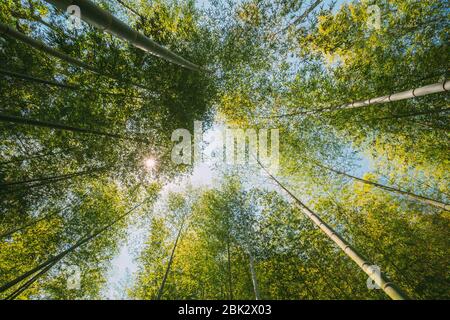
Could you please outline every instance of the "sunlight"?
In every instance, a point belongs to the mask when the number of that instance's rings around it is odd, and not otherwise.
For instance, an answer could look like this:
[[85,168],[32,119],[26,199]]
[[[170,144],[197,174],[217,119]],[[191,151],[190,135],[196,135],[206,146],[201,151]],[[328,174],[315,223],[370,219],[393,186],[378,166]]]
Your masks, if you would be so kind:
[[147,171],[149,171],[153,170],[156,165],[157,162],[156,161],[154,158],[148,157],[150,158],[145,158],[144,161],[144,166]]
[[[149,300],[154,310],[182,318],[256,317],[280,317],[303,309],[305,299],[313,312],[329,310],[332,317],[341,310],[308,303],[313,300],[430,300],[449,300],[450,231],[449,108],[448,0],[178,0],[26,1],[0,0],[0,300]],[[158,302],[176,299],[175,305]]]

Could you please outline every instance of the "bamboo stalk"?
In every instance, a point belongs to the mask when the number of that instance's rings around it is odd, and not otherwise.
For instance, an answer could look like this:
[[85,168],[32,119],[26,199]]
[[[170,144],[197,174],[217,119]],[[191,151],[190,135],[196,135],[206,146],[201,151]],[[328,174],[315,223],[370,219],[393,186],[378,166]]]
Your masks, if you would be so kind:
[[156,300],[160,300],[163,294],[165,285],[174,257],[177,246],[186,218],[185,216],[184,216],[180,227],[178,231],[176,239],[173,247],[172,250],[170,258],[168,262],[164,276],[156,297]]
[[34,39],[18,31],[13,29],[7,25],[0,22],[0,33],[1,33],[27,44],[36,49],[58,58],[72,65],[88,70],[97,74],[101,74],[97,69],[79,60],[69,56],[54,49],[46,45],[42,42]]
[[[124,83],[124,81],[120,79],[110,75],[104,73],[92,66],[59,51],[52,48],[48,46],[42,42],[34,39],[18,31],[13,29],[9,26],[0,22],[0,34],[4,34],[10,37],[27,44],[35,49],[46,53],[70,64],[87,70],[99,75],[109,78],[116,81],[120,83]],[[140,88],[146,90],[149,89],[139,84],[129,83],[132,85]]]
[[12,293],[5,298],[4,300],[13,300],[23,292],[30,286],[35,282],[49,270],[60,260],[58,260],[51,263],[45,267],[30,279],[23,284],[17,289]]
[[0,69],[0,73],[4,74],[8,76],[21,79],[26,80],[33,82],[40,83],[52,86],[69,89],[74,90],[80,89],[78,88],[80,87],[65,84],[58,82],[34,77],[24,74],[22,74],[10,71],[4,69]]
[[0,239],[2,239],[10,236],[18,232],[26,229],[36,224],[41,221],[45,220],[51,217],[56,216],[64,212],[69,208],[74,206],[80,204],[83,199],[87,196],[87,192],[83,194],[81,198],[76,201],[74,205],[68,205],[62,208],[61,210],[52,212],[47,214],[40,218],[30,221],[19,227],[12,229],[9,230],[2,234],[0,234]]
[[145,20],[146,20],[144,16],[141,15],[138,11],[134,9],[130,6],[125,3],[124,1],[120,0],[115,0],[125,8],[142,19]]
[[434,83],[436,84],[431,84],[421,87],[409,90],[375,98],[371,98],[367,100],[354,102],[341,106],[337,109],[345,109],[358,108],[375,104],[379,104],[386,103],[408,99],[416,97],[419,97],[431,94],[438,93],[450,90],[450,81],[446,80],[444,82]]
[[57,8],[65,12],[70,5],[75,5],[79,7],[81,12],[81,19],[93,26],[101,30],[109,33],[129,42],[134,46],[142,50],[173,63],[195,71],[206,71],[206,70],[174,53],[142,34],[136,31],[112,15],[107,11],[102,9],[89,0],[44,0]]
[[425,204],[431,205],[438,208],[446,211],[450,211],[450,204],[449,204],[410,192],[392,187],[360,178],[338,170],[329,167],[312,160],[307,159],[312,162],[317,166],[325,169],[335,173],[341,175],[345,176],[360,182],[366,184],[391,192],[400,194],[405,196],[411,199],[419,201]]
[[63,124],[37,120],[14,116],[2,114],[0,112],[0,121],[16,123],[24,125],[30,125],[40,127],[70,131],[80,133],[84,133],[91,134],[113,138],[125,140],[129,140],[141,142],[149,142],[144,139],[134,138],[130,138],[117,134],[94,130],[87,129]]
[[409,298],[404,293],[381,272],[378,276],[372,266],[372,264],[364,258],[345,240],[340,236],[318,216],[284,186],[257,160],[258,163],[269,176],[279,186],[294,200],[296,204],[312,222],[340,248],[342,249],[344,253],[348,256],[393,300],[405,300]]
[[43,158],[49,156],[54,156],[69,152],[70,151],[75,150],[75,148],[69,148],[55,152],[51,151],[46,153],[37,153],[26,156],[22,156],[12,157],[8,160],[0,162],[0,167],[3,166],[13,163],[28,161],[34,159]]
[[93,92],[99,94],[114,96],[120,96],[129,98],[134,99],[139,99],[144,100],[149,98],[139,95],[129,95],[125,93],[114,92],[104,91],[96,89],[83,88],[78,84],[70,85],[55,81],[40,78],[25,74],[15,72],[6,70],[0,68],[0,74],[3,74],[7,76],[31,82],[41,83],[46,85],[58,87],[71,90],[77,90],[83,92]]
[[0,185],[0,189],[12,187],[12,186],[25,185],[36,182],[41,183],[45,181],[53,182],[54,181],[59,181],[68,179],[79,176],[93,174],[91,173],[105,171],[109,167],[104,166],[96,168],[92,168],[85,170],[59,175],[43,177],[27,179],[21,181],[17,181],[2,183]]
[[[36,273],[36,272],[45,270],[44,272],[48,271],[48,266],[52,266],[64,258],[68,254],[76,250],[77,248],[90,241],[112,227],[117,223],[133,212],[149,200],[147,198],[120,216],[112,222],[101,228],[97,231],[89,235],[89,233],[78,241],[73,245],[67,249],[56,255],[48,259],[39,265],[24,273],[18,277],[1,286],[0,287],[0,293],[5,291]],[[21,288],[17,289],[23,291],[21,286]],[[31,283],[26,286],[28,287]]]
[[445,81],[427,85],[417,88],[384,96],[372,98],[362,101],[357,101],[337,106],[323,108],[321,109],[300,111],[277,116],[261,117],[262,118],[279,118],[292,116],[297,115],[308,115],[320,113],[338,111],[343,110],[360,108],[368,106],[377,104],[381,104],[404,100],[412,98],[424,96],[436,93],[445,92],[450,90],[450,80],[445,80]]
[[255,296],[255,300],[259,300],[261,299],[260,296],[258,283],[255,270],[254,267],[254,260],[253,256],[249,251],[249,264],[252,281]]

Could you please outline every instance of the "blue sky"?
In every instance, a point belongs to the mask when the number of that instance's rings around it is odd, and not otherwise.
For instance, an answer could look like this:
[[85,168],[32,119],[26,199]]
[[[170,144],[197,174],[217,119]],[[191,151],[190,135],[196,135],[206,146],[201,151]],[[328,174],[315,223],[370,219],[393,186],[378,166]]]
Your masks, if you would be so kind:
[[[216,157],[209,157],[213,151],[220,151],[223,146],[223,124],[216,123],[213,127],[204,133],[203,139],[206,145],[204,152],[204,161],[200,163],[194,164],[192,174],[181,177],[164,186],[160,198],[159,202],[164,201],[165,195],[170,191],[175,192],[182,191],[189,186],[208,188],[213,187],[219,184],[222,176],[221,172],[224,168],[223,160]],[[107,277],[109,281],[103,291],[106,298],[113,299],[127,299],[125,287],[131,287],[133,283],[133,276],[138,269],[133,252],[137,253],[143,248],[143,244],[150,231],[145,223],[137,227],[133,225],[128,232],[131,237],[120,248],[119,253],[113,260]],[[249,169],[243,171],[246,175],[245,180],[248,186],[255,185],[270,190],[275,190],[279,191],[267,178],[266,174],[258,169],[255,173],[255,167],[249,167]],[[370,170],[372,166],[367,157],[360,155],[361,159],[357,164],[356,169],[350,173],[362,176],[364,172]],[[280,143],[282,143],[282,136],[280,136]],[[161,204],[156,203],[156,207]]]
[[[131,286],[133,282],[133,275],[137,271],[138,267],[134,259],[133,252],[138,253],[142,247],[143,243],[149,231],[146,225],[137,228],[134,226],[129,230],[130,238],[120,247],[119,253],[113,260],[107,276],[108,281],[103,291],[105,297],[111,299],[127,299],[125,288]],[[217,159],[212,159],[207,157],[203,163],[195,164],[191,175],[185,176],[165,186],[162,193],[166,193],[170,191],[181,191],[189,185],[196,187],[210,187],[215,185],[220,180],[221,174],[214,167],[224,168],[221,165],[217,166]],[[214,138],[221,134],[222,125],[216,123],[213,127],[204,134],[204,140],[208,145],[204,154],[210,154],[212,150],[220,148],[220,139]],[[360,155],[361,159],[357,167],[352,173],[360,176],[365,172],[373,168],[367,157]],[[263,186],[268,189],[274,188],[263,175],[259,177],[251,174],[248,181],[256,185]],[[196,1],[200,7],[207,7],[209,2],[204,0]],[[338,0],[339,5],[345,2],[350,2],[343,0]],[[280,139],[282,144],[282,135]],[[324,3],[330,2],[328,0]]]

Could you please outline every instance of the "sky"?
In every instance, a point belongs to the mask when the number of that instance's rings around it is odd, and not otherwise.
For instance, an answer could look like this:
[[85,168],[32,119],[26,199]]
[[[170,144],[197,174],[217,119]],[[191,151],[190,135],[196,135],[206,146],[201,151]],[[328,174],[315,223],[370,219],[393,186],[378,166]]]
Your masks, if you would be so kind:
[[[104,297],[108,299],[128,299],[126,292],[126,288],[130,288],[133,283],[133,277],[138,269],[133,252],[138,253],[142,248],[149,231],[144,224],[139,227],[132,226],[128,233],[130,234],[130,238],[120,247],[119,252],[112,261],[107,276],[107,283],[103,290]],[[161,193],[166,194],[171,191],[175,192],[181,191],[189,185],[196,187],[213,187],[219,183],[221,175],[221,171],[224,167],[217,158],[209,157],[213,150],[220,150],[222,142],[220,138],[222,134],[223,126],[224,125],[216,122],[213,127],[205,132],[203,138],[205,145],[204,153],[206,156],[201,163],[194,163],[192,173],[177,180],[165,185]],[[270,183],[264,175],[256,175],[250,174],[247,181],[249,185],[257,185],[272,191],[275,187]],[[356,169],[350,173],[361,176],[365,172],[370,170],[373,166],[365,155],[359,155],[361,159],[357,164]],[[197,3],[199,7],[208,8],[208,0],[198,0]],[[349,1],[343,0],[337,0],[337,8],[343,3]],[[279,142],[282,143],[282,135]],[[331,2],[326,0],[325,3]],[[161,199],[165,199],[162,195]]]
[[[185,175],[165,185],[162,190],[158,201],[155,205],[156,208],[165,200],[165,196],[170,192],[182,192],[186,187],[191,186],[197,188],[210,188],[219,185],[224,168],[231,168],[227,166],[216,156],[210,156],[219,154],[223,145],[223,135],[224,125],[216,122],[211,129],[204,132],[203,136],[204,146],[204,160],[200,163],[194,163],[191,175]],[[112,260],[110,268],[107,275],[108,280],[103,292],[104,297],[108,299],[126,299],[130,298],[126,294],[126,288],[130,288],[133,284],[133,277],[138,269],[134,254],[140,252],[149,233],[148,225],[144,223],[139,226],[131,226],[128,232],[130,236],[124,244],[120,247],[118,255]],[[274,184],[269,181],[265,173],[258,170],[260,174],[255,174],[254,167],[248,170],[245,178],[243,179],[249,187],[256,185],[265,189],[280,191]],[[359,176],[373,168],[373,165],[365,155],[359,155],[360,159],[356,164],[355,169],[349,173]],[[283,138],[281,134],[280,144]]]
[[[124,285],[128,287],[132,286],[133,276],[137,270],[137,266],[133,256],[133,252],[139,252],[148,233],[144,225],[139,229],[132,228],[128,233],[132,235],[133,240],[129,239],[126,243],[122,245],[117,256],[113,260],[107,277],[108,281],[104,291],[105,298],[112,299],[128,299],[124,289]],[[192,174],[183,177],[164,186],[159,201],[164,201],[164,195],[170,192],[177,192],[181,191],[189,185],[196,187],[210,187],[214,185],[217,175],[214,169],[214,161],[207,156],[205,162],[194,164]],[[216,125],[211,129],[205,132],[203,137],[204,141],[208,145],[205,149],[205,154],[208,154],[218,146],[216,137],[220,132],[220,126]]]

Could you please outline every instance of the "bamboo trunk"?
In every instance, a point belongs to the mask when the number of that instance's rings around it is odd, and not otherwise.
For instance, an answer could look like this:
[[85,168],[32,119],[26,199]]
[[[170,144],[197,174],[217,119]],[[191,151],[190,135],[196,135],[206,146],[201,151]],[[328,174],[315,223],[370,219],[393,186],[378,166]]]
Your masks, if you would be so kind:
[[419,195],[403,190],[387,186],[374,182],[357,177],[335,169],[326,166],[318,163],[314,161],[313,162],[318,166],[333,172],[337,174],[342,175],[366,184],[391,192],[400,194],[405,196],[411,199],[419,201],[425,204],[433,206],[446,211],[450,211],[450,205],[430,198]]
[[30,81],[44,84],[52,86],[74,90],[78,89],[78,87],[57,82],[34,77],[23,74],[18,73],[2,69],[0,69],[0,73],[4,74],[8,76],[26,80]]
[[[124,81],[120,79],[110,75],[104,73],[90,65],[85,63],[66,54],[60,52],[48,46],[42,42],[34,39],[24,34],[13,29],[7,25],[0,22],[0,34],[4,34],[10,37],[20,41],[29,45],[37,50],[44,52],[50,55],[66,62],[70,64],[90,71],[94,73],[111,79],[116,81],[120,83],[124,83]],[[139,84],[129,83],[130,84],[145,90],[149,89]]]
[[157,295],[156,300],[160,300],[163,294],[164,289],[167,279],[173,260],[176,248],[182,231],[185,221],[185,216],[182,221],[181,225],[178,231],[177,235],[171,254],[163,279]]
[[124,1],[120,0],[115,0],[125,8],[142,19],[145,20],[146,20],[144,16],[143,16],[137,11],[125,3]]
[[41,277],[56,264],[61,260],[55,260],[42,269],[35,275],[30,279],[23,284],[13,292],[4,299],[5,300],[13,300],[23,292]]
[[116,36],[130,43],[136,47],[168,61],[186,68],[196,71],[205,71],[204,69],[188,61],[153,41],[144,35],[134,30],[124,23],[112,15],[107,11],[102,9],[89,0],[44,0],[64,12],[71,5],[75,5],[79,7],[81,12],[81,19],[93,26],[101,30]]
[[75,177],[92,174],[92,173],[96,172],[100,172],[105,170],[108,168],[105,166],[102,167],[90,169],[71,173],[67,174],[53,176],[36,178],[28,179],[20,181],[9,182],[0,184],[0,189],[5,188],[37,182],[41,183],[47,181],[57,181],[66,180]]
[[446,80],[444,82],[436,83],[413,89],[385,96],[378,97],[369,99],[364,101],[360,101],[354,102],[338,107],[338,109],[343,109],[358,108],[367,106],[375,104],[379,104],[403,100],[427,95],[437,93],[444,92],[450,90],[450,81]]
[[64,84],[59,82],[43,79],[20,73],[10,71],[2,69],[0,69],[0,73],[10,77],[14,77],[15,78],[48,85],[67,89],[72,90],[77,90],[83,92],[93,92],[99,94],[114,96],[124,97],[134,99],[140,99],[142,100],[149,99],[144,96],[138,95],[131,95],[124,93],[112,92],[104,91],[96,89],[82,88],[79,84],[73,85]]
[[260,300],[260,294],[257,279],[256,274],[254,268],[254,259],[252,254],[250,252],[249,255],[249,263],[252,281],[255,296],[255,300]]
[[229,291],[229,299],[232,300],[233,300],[233,296],[232,279],[231,261],[230,246],[230,241],[228,236],[227,243],[227,251],[228,269],[228,273]]
[[56,123],[45,121],[43,121],[14,116],[2,114],[0,112],[0,121],[6,122],[10,122],[19,124],[24,125],[30,125],[39,127],[43,127],[52,129],[56,129],[74,132],[80,133],[84,133],[102,136],[113,138],[142,142],[148,142],[148,140],[136,138],[130,138],[117,134],[82,128]]
[[[59,211],[52,212],[43,216],[43,217],[33,220],[21,226],[14,229],[11,229],[2,234],[0,234],[0,239],[8,237],[12,235],[17,232],[24,230],[36,224],[41,221],[45,220],[62,213],[71,206],[67,205]],[[87,193],[86,193],[75,203],[79,205],[81,201],[86,197]]]
[[9,164],[14,163],[32,160],[34,159],[43,158],[49,156],[55,156],[60,154],[64,154],[68,153],[68,151],[76,149],[74,148],[68,148],[63,150],[56,152],[51,151],[46,153],[36,153],[28,156],[24,156],[12,157],[8,160],[1,162],[0,161],[0,166],[4,166]]
[[[55,256],[51,257],[42,263],[9,282],[1,286],[0,287],[0,292],[3,292],[36,273],[45,270],[45,272],[49,270],[48,266],[52,266],[62,260],[65,256],[74,251],[79,247],[87,243],[104,232],[129,215],[145,203],[149,199],[146,199],[132,208],[128,211],[109,224],[101,228],[97,231],[89,235],[89,233],[78,241],[73,245],[67,249]],[[27,285],[27,287],[32,284],[32,282]],[[22,287],[17,290],[21,290]]]
[[303,22],[313,10],[323,2],[323,0],[316,0],[314,3],[310,4],[310,6],[297,18],[293,21],[287,26],[283,29],[282,28],[282,32],[286,31],[291,25],[296,25]]
[[389,297],[395,300],[404,300],[408,298],[394,283],[390,282],[386,275],[382,273],[379,275],[375,274],[374,270],[371,263],[363,258],[348,242],[341,237],[329,226],[323,221],[310,209],[277,180],[258,160],[258,163],[274,182],[284,190],[294,200],[296,204],[315,225],[326,235],[370,277]]
[[[273,116],[279,118],[292,116],[297,115],[308,115],[320,113],[338,111],[342,110],[360,108],[372,105],[378,104],[382,104],[391,102],[404,100],[412,98],[424,96],[436,93],[445,92],[450,90],[450,80],[445,80],[445,81],[433,84],[431,84],[421,87],[389,95],[379,97],[371,98],[367,100],[354,102],[338,106],[329,107],[315,110],[308,110],[290,113],[277,116]],[[267,118],[266,116],[261,118]]]
[[48,54],[58,58],[72,65],[88,70],[97,74],[101,74],[98,70],[87,64],[77,59],[73,58],[50,47],[46,45],[42,42],[31,38],[22,33],[17,31],[13,29],[7,25],[0,22],[0,33],[3,34],[27,44],[36,49],[40,51],[46,52]]
[[37,188],[38,187],[42,187],[46,186],[53,185],[63,182],[70,182],[71,179],[84,176],[88,176],[97,174],[98,172],[92,171],[94,172],[89,172],[81,174],[75,175],[70,175],[64,176],[50,180],[46,180],[42,182],[38,182],[33,184],[25,185],[21,187],[20,186],[16,188],[12,187],[12,188],[7,186],[4,188],[0,189],[0,194],[7,193],[20,192],[20,194],[24,196],[26,192],[27,192],[31,189]]

